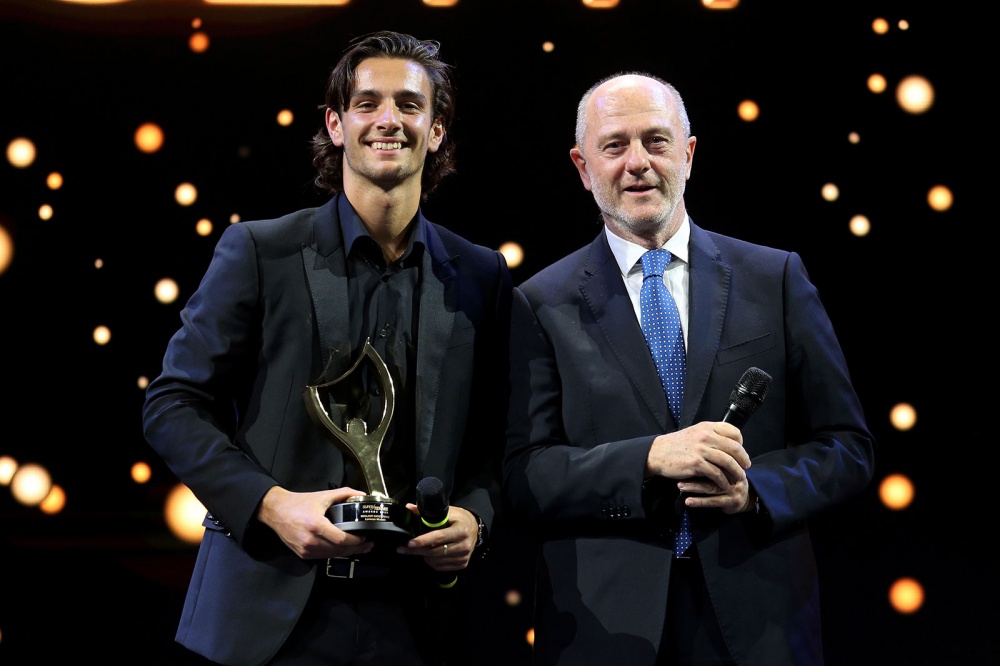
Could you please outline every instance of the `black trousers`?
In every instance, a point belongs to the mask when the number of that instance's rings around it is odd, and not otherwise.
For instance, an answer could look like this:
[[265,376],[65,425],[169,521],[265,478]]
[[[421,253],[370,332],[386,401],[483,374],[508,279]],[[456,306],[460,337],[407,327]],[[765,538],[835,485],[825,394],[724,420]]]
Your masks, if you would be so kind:
[[672,564],[666,621],[657,662],[658,666],[736,666],[725,644],[714,608],[711,601],[695,546],[689,548],[690,558],[675,558]]
[[452,606],[455,597],[444,593],[461,591],[433,589],[425,576],[415,579],[393,576],[382,579],[324,579],[321,566],[320,575],[302,616],[286,642],[269,665],[274,666],[441,666],[447,663],[446,656]]

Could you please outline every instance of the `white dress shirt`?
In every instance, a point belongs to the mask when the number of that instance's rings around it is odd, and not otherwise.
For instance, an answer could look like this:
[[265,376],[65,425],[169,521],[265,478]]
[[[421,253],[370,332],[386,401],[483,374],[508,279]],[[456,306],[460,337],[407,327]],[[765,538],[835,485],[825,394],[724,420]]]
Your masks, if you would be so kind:
[[[686,349],[688,334],[688,302],[689,284],[688,243],[690,235],[690,219],[686,216],[678,230],[662,247],[671,253],[672,259],[664,272],[663,279],[666,286],[677,305]],[[617,262],[637,318],[641,323],[640,304],[640,292],[643,280],[643,274],[640,258],[648,249],[626,240],[614,234],[605,226],[605,232],[612,252]]]

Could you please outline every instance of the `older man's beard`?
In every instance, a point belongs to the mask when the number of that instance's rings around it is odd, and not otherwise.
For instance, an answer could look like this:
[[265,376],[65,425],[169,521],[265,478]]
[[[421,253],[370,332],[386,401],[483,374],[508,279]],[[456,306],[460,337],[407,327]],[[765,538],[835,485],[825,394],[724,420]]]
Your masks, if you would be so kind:
[[651,215],[639,216],[628,213],[615,198],[617,191],[616,187],[602,185],[593,188],[592,193],[597,204],[604,216],[611,218],[623,229],[635,235],[644,235],[657,231],[668,224],[674,211],[682,200],[684,189],[684,180],[680,179],[680,187],[677,187],[674,179],[664,180],[665,200],[663,207],[657,212]]

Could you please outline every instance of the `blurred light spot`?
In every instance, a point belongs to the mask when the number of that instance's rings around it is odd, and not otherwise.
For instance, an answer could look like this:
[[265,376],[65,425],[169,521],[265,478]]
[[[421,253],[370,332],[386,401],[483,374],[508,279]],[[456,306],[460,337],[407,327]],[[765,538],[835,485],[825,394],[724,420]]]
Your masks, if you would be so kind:
[[244,159],[250,156],[251,150],[249,146],[245,145],[241,145],[237,150],[237,154],[239,157]]
[[[458,0],[423,0],[423,4],[433,7],[448,7],[455,6],[458,2]],[[474,2],[478,0],[472,0]]]
[[891,474],[884,479],[880,485],[879,490],[879,496],[883,504],[888,508],[894,510],[898,510],[903,509],[910,505],[914,496],[914,487],[909,478],[902,474]]
[[755,121],[759,116],[760,111],[758,106],[753,100],[743,100],[738,107],[738,114],[741,119],[748,122]]
[[39,505],[40,510],[44,513],[51,515],[59,513],[65,507],[66,501],[65,491],[58,485],[52,485],[51,489],[43,501]]
[[234,5],[257,6],[336,6],[349,4],[350,0],[203,0],[205,4],[212,5]]
[[507,242],[500,246],[498,251],[504,256],[509,267],[514,268],[518,266],[523,262],[524,254],[522,247],[518,243],[512,242]]
[[51,490],[52,482],[49,472],[39,464],[27,463],[18,468],[12,477],[10,483],[11,492],[15,500],[26,506],[36,506],[44,500]]
[[156,299],[163,304],[173,303],[177,298],[179,292],[179,288],[177,284],[173,279],[167,278],[163,278],[156,283],[154,291]]
[[582,0],[582,3],[585,7],[597,9],[613,8],[617,6],[619,0]]
[[702,0],[703,6],[709,9],[718,10],[726,10],[734,8],[738,6],[740,0]]
[[148,122],[143,124],[138,127],[134,135],[134,140],[135,144],[139,150],[145,153],[153,153],[157,151],[162,147],[164,139],[164,135],[161,128],[155,123]]
[[141,462],[141,461],[134,464],[131,469],[131,477],[136,483],[143,484],[149,481],[152,475],[151,468],[146,462]]
[[93,332],[93,340],[100,345],[105,345],[110,341],[111,335],[110,329],[106,326],[101,325],[95,328]]
[[4,227],[0,225],[0,274],[3,274],[12,262],[14,247],[12,238]]
[[293,113],[290,110],[284,109],[278,112],[277,121],[279,125],[283,126],[287,126],[291,125],[294,119]]
[[39,218],[43,220],[50,220],[53,216],[54,212],[52,206],[47,204],[43,204],[43,205],[39,207],[38,214]]
[[870,234],[871,226],[869,219],[863,215],[854,215],[849,222],[849,228],[852,234],[859,237],[866,236],[869,232]]
[[206,218],[201,218],[196,224],[196,233],[201,236],[207,236],[211,233],[213,229],[213,225],[211,221]]
[[823,199],[829,202],[837,200],[839,196],[839,188],[833,183],[826,183],[821,190],[821,195]]
[[49,188],[53,190],[59,190],[63,184],[63,178],[61,174],[57,172],[52,172],[47,176],[46,183]]
[[233,213],[232,215],[231,213],[229,220],[231,224],[237,223],[240,222],[240,218],[239,214],[235,213]]
[[530,628],[526,633],[525,637],[527,644],[533,646],[535,637],[535,628]]
[[884,76],[876,73],[869,76],[867,83],[869,90],[877,94],[885,91],[887,87],[887,82]]
[[178,203],[183,206],[188,206],[193,204],[197,198],[197,190],[191,183],[182,183],[175,189],[175,198]]
[[550,41],[545,41],[542,45],[542,50],[547,53],[553,52],[555,47],[554,43]]
[[509,589],[505,595],[505,601],[508,606],[515,607],[521,604],[522,599],[522,595],[518,590],[514,589]]
[[96,258],[94,264],[95,268],[99,269],[103,268],[104,264],[103,259],[99,258]]
[[883,18],[877,18],[872,22],[872,27],[873,31],[877,34],[882,35],[887,33],[889,29],[889,24],[887,20]]
[[907,431],[913,428],[917,419],[916,409],[912,405],[902,402],[897,404],[891,409],[889,417],[890,423],[893,427],[900,431]]
[[11,479],[18,468],[18,463],[14,458],[4,455],[6,456],[0,456],[0,485],[6,486],[10,484]]
[[915,612],[922,606],[924,599],[924,592],[922,587],[919,582],[912,578],[900,578],[891,586],[889,594],[889,599],[892,606],[898,613],[909,614]]
[[205,529],[202,524],[206,514],[206,510],[188,487],[182,484],[177,484],[170,492],[164,503],[164,516],[167,526],[174,535],[183,541],[194,544],[200,543]]
[[858,144],[860,141],[860,137],[859,133],[855,132],[850,132],[848,136],[848,141],[852,144]]
[[149,381],[148,377],[144,376],[140,376],[137,380],[137,386],[140,390],[144,390],[148,387]]
[[201,18],[197,17],[196,17],[192,20],[191,25],[193,29],[197,29],[201,28],[202,24],[202,22]]
[[896,87],[896,101],[903,110],[913,115],[925,113],[933,104],[935,95],[933,87],[927,79],[918,75],[911,75],[902,79]]
[[16,138],[9,143],[7,149],[7,158],[10,164],[18,168],[25,168],[29,166],[34,162],[36,155],[36,150],[33,142],[26,138]]
[[197,53],[204,53],[209,47],[210,42],[209,37],[204,33],[199,31],[193,33],[189,38],[188,44],[191,51]]
[[946,211],[952,206],[953,200],[953,196],[949,188],[941,185],[933,186],[929,191],[927,199],[928,203],[933,210],[940,212]]
[[901,19],[898,23],[897,25],[900,30],[904,31],[908,30],[909,26],[909,22],[905,19]]

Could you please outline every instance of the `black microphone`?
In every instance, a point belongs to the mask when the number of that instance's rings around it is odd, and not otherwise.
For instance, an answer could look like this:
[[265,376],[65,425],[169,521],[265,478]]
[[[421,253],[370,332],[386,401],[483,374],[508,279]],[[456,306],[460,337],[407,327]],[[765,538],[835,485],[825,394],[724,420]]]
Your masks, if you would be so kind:
[[750,367],[744,373],[730,395],[730,403],[722,420],[742,429],[749,418],[763,402],[773,377],[757,367]]
[[[416,500],[421,522],[425,528],[425,532],[446,527],[449,522],[449,501],[442,481],[435,477],[425,477],[416,485]],[[435,571],[439,587],[444,588],[450,588],[458,581],[457,573],[444,571]]]
[[[721,421],[730,423],[741,429],[750,417],[762,403],[772,380],[771,375],[756,367],[750,367],[744,373],[730,394],[729,405]],[[675,513],[679,516],[685,509],[684,499],[690,494],[684,492],[680,492],[674,507]]]

